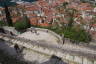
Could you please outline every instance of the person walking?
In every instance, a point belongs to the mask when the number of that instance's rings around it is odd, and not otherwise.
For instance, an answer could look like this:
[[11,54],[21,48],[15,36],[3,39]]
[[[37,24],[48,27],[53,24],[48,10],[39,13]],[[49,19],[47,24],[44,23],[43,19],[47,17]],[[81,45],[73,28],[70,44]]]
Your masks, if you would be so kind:
[[15,43],[14,48],[16,51],[16,53],[19,53],[20,51],[20,49],[17,43],[16,45]]
[[65,42],[65,39],[63,34],[62,33],[62,37],[63,43],[62,44],[66,43]]

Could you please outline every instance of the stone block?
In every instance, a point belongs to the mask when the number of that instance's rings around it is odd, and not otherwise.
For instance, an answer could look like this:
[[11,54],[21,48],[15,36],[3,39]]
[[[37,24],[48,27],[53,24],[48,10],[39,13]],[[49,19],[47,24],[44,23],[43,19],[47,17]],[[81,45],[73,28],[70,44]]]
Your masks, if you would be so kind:
[[82,57],[76,56],[74,56],[74,61],[80,64],[84,63],[83,62],[82,59],[83,61]]
[[87,58],[83,58],[83,64],[87,64]]
[[87,60],[87,64],[94,64],[94,62],[90,60]]
[[96,64],[96,61],[94,61],[94,64]]
[[67,54],[66,57],[67,60],[73,61],[74,60],[72,55]]

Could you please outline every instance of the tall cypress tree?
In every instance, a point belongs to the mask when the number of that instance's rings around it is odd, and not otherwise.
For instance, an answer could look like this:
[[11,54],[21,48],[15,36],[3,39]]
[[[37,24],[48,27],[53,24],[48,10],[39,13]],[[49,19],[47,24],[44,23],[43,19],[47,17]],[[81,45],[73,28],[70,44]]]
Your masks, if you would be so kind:
[[27,23],[28,28],[32,27],[31,26],[29,18],[28,19],[27,15],[24,15],[24,21],[28,22]]
[[7,5],[6,4],[5,2],[4,5],[6,17],[7,22],[9,26],[13,26],[13,25],[10,13]]

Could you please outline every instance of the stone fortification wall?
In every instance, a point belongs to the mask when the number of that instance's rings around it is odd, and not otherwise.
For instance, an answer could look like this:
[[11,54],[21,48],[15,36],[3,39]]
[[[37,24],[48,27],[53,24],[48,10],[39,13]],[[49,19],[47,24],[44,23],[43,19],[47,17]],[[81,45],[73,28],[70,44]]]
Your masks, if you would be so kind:
[[52,31],[47,29],[42,29],[44,28],[40,29],[42,28],[36,28],[32,27],[32,28],[27,29],[29,30],[33,30],[31,29],[35,30],[34,29],[38,31],[41,31],[49,33],[56,37],[58,39],[58,43],[62,43],[61,44],[63,43],[62,38],[61,36]]
[[82,56],[77,55],[81,53],[77,53],[65,50],[58,47],[52,46],[41,44],[39,42],[33,41],[28,40],[23,38],[19,38],[7,35],[1,34],[0,33],[0,38],[4,39],[4,40],[12,42],[13,44],[17,44],[16,43],[21,46],[23,46],[30,49],[41,52],[48,55],[55,55],[63,59],[63,60],[67,60],[69,64],[73,63],[76,64],[96,64],[96,57],[94,55],[90,57],[86,57],[82,55]]

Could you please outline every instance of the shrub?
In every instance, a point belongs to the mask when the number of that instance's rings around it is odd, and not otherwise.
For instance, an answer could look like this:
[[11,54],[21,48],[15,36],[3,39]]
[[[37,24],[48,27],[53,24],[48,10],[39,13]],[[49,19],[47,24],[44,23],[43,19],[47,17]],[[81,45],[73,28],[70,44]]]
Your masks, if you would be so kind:
[[26,18],[28,17],[23,17],[25,18],[21,21],[17,21],[14,25],[14,27],[18,30],[23,30],[30,27],[30,22],[29,24],[30,21]]
[[72,28],[73,29],[66,28],[68,29],[64,30],[64,35],[66,38],[70,38],[72,40],[79,42],[87,42],[91,41],[91,36],[90,38],[89,32],[88,34],[85,30],[79,29],[79,31],[75,31],[77,30]]
[[3,22],[5,21],[0,21],[0,26],[4,26],[7,25]]

